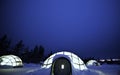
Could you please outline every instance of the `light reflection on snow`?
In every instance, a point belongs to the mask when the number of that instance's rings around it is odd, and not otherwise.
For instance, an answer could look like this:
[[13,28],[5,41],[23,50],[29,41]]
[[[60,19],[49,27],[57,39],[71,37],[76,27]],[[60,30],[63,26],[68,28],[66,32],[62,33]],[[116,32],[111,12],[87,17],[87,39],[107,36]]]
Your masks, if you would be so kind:
[[102,72],[103,71],[96,70],[90,70],[90,71],[98,74],[99,75],[107,75]]
[[32,69],[27,71],[26,73],[30,73],[35,72],[41,69],[40,67],[40,69],[38,68],[36,69]]
[[[28,66],[23,68],[19,68],[5,69],[0,69],[0,75],[50,75],[51,69],[52,68],[47,69],[41,68],[40,67],[38,64],[37,66],[33,64],[28,64],[26,64],[30,66]],[[87,70],[82,71],[73,69],[72,74],[73,75],[120,75],[120,66],[118,65],[102,65],[99,67],[89,67],[89,69]]]

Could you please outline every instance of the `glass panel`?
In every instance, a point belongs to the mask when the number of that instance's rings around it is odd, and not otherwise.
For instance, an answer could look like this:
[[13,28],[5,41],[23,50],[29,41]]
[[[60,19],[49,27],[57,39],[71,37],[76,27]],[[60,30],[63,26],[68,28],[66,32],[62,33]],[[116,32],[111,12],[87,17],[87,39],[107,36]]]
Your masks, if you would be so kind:
[[47,64],[48,60],[49,59],[45,60],[44,64]]
[[84,65],[80,65],[80,70],[87,70],[87,67]]
[[74,68],[76,69],[80,69],[79,65],[73,63]]
[[18,65],[14,62],[13,61],[12,66],[16,66]]
[[48,64],[52,64],[53,58],[50,58],[47,63]]
[[20,61],[20,58],[17,57],[16,56],[15,61]]
[[63,52],[59,52],[56,54],[63,54]]
[[8,57],[6,58],[13,62],[15,62],[15,59],[12,57]]
[[50,65],[47,65],[46,68],[50,68],[51,67],[51,63]]
[[73,59],[73,63],[75,63],[79,64],[79,60],[73,57],[72,61]]
[[71,53],[69,52],[64,52],[65,55],[67,55],[71,56]]
[[71,55],[75,58],[78,58],[78,56],[74,54]]
[[2,58],[3,61],[1,62],[8,62],[10,60],[6,58]]

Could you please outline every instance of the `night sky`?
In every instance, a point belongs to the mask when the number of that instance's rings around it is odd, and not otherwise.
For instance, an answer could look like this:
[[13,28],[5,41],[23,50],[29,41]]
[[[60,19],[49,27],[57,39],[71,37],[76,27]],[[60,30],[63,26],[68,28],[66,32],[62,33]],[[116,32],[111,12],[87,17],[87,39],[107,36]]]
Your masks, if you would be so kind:
[[120,0],[0,0],[0,37],[1,37],[5,34],[7,34],[12,40],[12,42],[17,43],[19,40],[23,40],[24,44],[29,47],[32,48],[36,45],[43,45],[45,48],[45,52],[48,53],[51,51],[55,52],[65,50],[72,52],[76,54],[81,57],[90,57],[88,56],[97,57],[112,58],[120,57]]

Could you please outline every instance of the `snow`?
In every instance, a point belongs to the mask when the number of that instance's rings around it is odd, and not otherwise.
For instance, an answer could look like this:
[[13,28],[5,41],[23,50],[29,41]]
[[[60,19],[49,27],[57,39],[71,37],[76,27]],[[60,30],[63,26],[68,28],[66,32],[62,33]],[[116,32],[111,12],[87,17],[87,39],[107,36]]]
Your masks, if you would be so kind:
[[[105,64],[105,65],[96,66],[88,67],[91,71],[99,73],[100,75],[120,75],[120,65],[109,65]],[[100,73],[101,73],[102,74],[100,74]]]
[[28,63],[30,64],[24,63],[24,67],[42,67],[40,66],[42,65],[38,64]]
[[[49,67],[49,69],[41,68],[42,67],[38,64],[34,64],[30,63],[31,64],[24,64],[24,67],[20,68],[14,68],[0,69],[0,75],[50,75],[50,71],[51,71]],[[74,75],[120,75],[120,65],[113,65],[103,64],[105,65],[95,66],[88,66],[88,70],[81,71],[81,70],[74,69],[73,74]]]

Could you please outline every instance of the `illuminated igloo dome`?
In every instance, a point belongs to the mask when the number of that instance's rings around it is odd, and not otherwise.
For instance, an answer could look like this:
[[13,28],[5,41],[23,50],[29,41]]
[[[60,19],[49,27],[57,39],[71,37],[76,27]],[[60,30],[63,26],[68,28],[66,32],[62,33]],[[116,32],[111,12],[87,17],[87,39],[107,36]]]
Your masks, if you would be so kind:
[[98,61],[94,60],[90,60],[85,64],[88,66],[99,66],[100,64]]
[[75,72],[76,70],[78,71],[82,70],[80,71],[87,70],[87,68],[83,61],[76,55],[70,52],[62,51],[63,52],[58,52],[52,55],[48,58],[46,59],[42,67],[42,68],[49,69],[50,68],[51,69],[50,72],[51,75],[74,75],[72,74],[77,72]]
[[5,56],[1,56],[0,59],[0,66],[5,67],[3,66],[16,67],[22,67],[23,66],[22,61],[18,56],[12,55],[3,55]]

